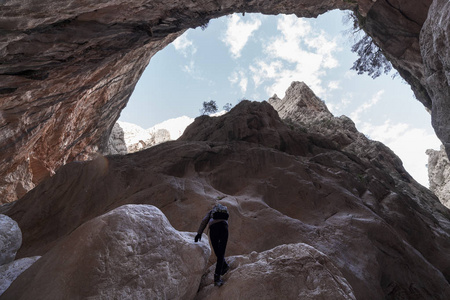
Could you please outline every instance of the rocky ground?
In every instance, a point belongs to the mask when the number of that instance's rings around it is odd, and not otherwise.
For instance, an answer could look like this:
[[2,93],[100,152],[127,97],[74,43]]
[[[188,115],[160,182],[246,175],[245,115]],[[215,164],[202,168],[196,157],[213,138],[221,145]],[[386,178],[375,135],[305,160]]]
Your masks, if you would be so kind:
[[[369,140],[356,130],[352,121],[346,117],[334,118],[322,103],[303,83],[293,83],[283,100],[273,97],[268,101],[279,109],[283,120],[269,103],[243,101],[222,117],[199,116],[186,130],[182,137],[133,154],[101,157],[89,162],[69,163],[15,203],[0,206],[0,212],[14,219],[22,231],[23,241],[16,258],[42,256],[39,260],[17,278],[0,299],[34,299],[67,293],[74,296],[106,298],[143,294],[153,299],[165,294],[169,298],[202,299],[215,296],[219,299],[279,298],[346,299],[448,299],[450,295],[450,211],[442,205],[434,194],[414,181],[403,168],[400,159],[381,143]],[[207,243],[195,244],[192,237],[203,215],[218,201],[228,206],[230,213],[230,236],[226,254],[231,266],[223,287],[213,288]]]

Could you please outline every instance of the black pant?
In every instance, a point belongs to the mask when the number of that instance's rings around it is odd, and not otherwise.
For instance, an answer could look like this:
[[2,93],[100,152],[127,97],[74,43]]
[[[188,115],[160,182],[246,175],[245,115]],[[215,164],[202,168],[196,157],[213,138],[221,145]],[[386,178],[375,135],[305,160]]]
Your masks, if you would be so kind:
[[220,222],[210,226],[210,237],[211,243],[213,247],[214,252],[217,258],[217,261],[215,271],[215,275],[220,275],[224,264],[224,260],[225,252],[226,247],[228,238],[228,224],[224,222]]

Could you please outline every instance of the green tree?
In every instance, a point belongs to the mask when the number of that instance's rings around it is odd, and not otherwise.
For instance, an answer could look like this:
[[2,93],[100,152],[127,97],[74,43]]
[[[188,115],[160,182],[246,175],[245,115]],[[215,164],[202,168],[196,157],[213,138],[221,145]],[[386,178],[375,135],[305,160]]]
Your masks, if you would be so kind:
[[213,100],[208,101],[210,102],[204,101],[203,103],[203,107],[200,111],[200,112],[202,115],[209,114],[207,115],[211,114],[216,113],[218,110],[216,102]]
[[366,73],[374,79],[380,76],[382,73],[387,74],[392,70],[392,64],[387,59],[379,47],[374,42],[372,38],[365,33],[364,28],[364,18],[356,11],[347,13],[344,23],[352,22],[352,27],[349,31],[350,35],[354,38],[355,42],[351,49],[351,51],[358,54],[358,58],[350,69],[357,71],[359,75]]

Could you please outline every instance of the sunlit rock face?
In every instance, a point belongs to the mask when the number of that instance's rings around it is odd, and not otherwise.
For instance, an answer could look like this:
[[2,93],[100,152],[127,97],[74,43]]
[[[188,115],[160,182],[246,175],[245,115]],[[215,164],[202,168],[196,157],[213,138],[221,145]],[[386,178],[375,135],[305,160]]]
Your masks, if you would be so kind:
[[105,155],[124,154],[137,152],[163,142],[171,140],[171,136],[168,130],[163,128],[151,130],[150,129],[146,130],[135,124],[120,121],[115,123],[113,129],[109,138],[107,146],[103,153]]
[[[448,109],[440,89],[432,88],[436,84],[445,86],[444,79],[438,76],[435,83],[430,77],[424,78],[424,70],[419,48],[419,34],[425,21],[431,0],[411,1],[360,0],[354,1],[330,0],[326,1],[294,0],[267,1],[263,0],[246,1],[238,0],[214,1],[154,1],[146,0],[124,1],[55,1],[46,0],[35,2],[14,0],[1,2],[0,7],[0,117],[0,202],[8,202],[20,197],[67,162],[92,158],[94,152],[104,151],[113,126],[134,88],[136,83],[152,56],[171,42],[185,30],[205,24],[208,20],[236,12],[260,12],[266,14],[293,13],[300,17],[313,17],[333,9],[357,9],[361,15],[365,29],[375,40],[400,73],[411,85],[418,99],[437,116]],[[439,117],[435,127],[440,128],[438,133],[444,144],[449,141],[447,119]],[[422,36],[444,28],[445,24],[429,21],[422,31]],[[436,47],[435,57],[442,57],[448,46]],[[441,72],[445,69],[442,65],[433,64],[426,70]],[[435,9],[444,16],[449,15],[446,11]],[[433,101],[436,97],[441,100],[436,106]],[[444,9],[445,1],[438,1]]]
[[400,184],[404,182],[416,182],[405,170],[402,162],[390,149],[380,142],[368,139],[365,135],[357,130],[353,121],[346,116],[335,117],[331,114],[323,101],[317,97],[311,89],[304,82],[293,82],[286,92],[284,99],[280,99],[275,95],[267,101],[277,110],[280,117],[286,121],[293,128],[317,135],[326,137],[328,143],[333,147],[352,155],[369,160],[382,168],[384,172],[397,179]]
[[230,266],[230,271],[224,277],[226,284],[219,289],[215,287],[213,281],[214,265],[209,268],[207,275],[203,277],[199,292],[195,299],[262,299],[266,300],[275,299],[339,299],[356,300],[352,288],[327,256],[306,244],[299,243],[278,246],[270,250],[259,253],[253,252],[246,255],[228,257],[227,261]]
[[433,191],[444,205],[450,208],[450,163],[443,146],[440,147],[442,148],[438,151],[431,149],[427,149],[428,161],[428,173],[430,186],[430,190]]
[[[294,82],[284,99],[271,98],[289,108],[296,104],[299,113],[289,110],[294,116],[319,114],[301,121],[283,121],[269,103],[243,101],[225,115],[214,118],[204,116],[197,118],[177,141],[170,141],[133,154],[101,157],[89,162],[75,162],[68,164],[12,205],[0,207],[0,211],[14,219],[23,231],[23,243],[17,257],[54,255],[55,251],[65,254],[61,246],[81,229],[88,230],[91,220],[125,204],[150,204],[160,208],[176,230],[195,232],[203,216],[217,202],[227,205],[230,213],[229,226],[230,233],[226,256],[238,256],[225,279],[224,295],[234,295],[233,286],[248,294],[259,286],[239,285],[240,279],[252,282],[253,278],[239,272],[247,270],[262,280],[271,280],[258,272],[260,265],[272,266],[274,281],[281,264],[297,265],[305,259],[305,269],[288,271],[295,282],[308,282],[309,256],[297,257],[290,251],[282,250],[287,260],[270,260],[271,254],[263,253],[278,246],[303,243],[299,253],[312,246],[311,256],[319,258],[317,276],[325,276],[327,268],[335,277],[325,277],[327,286],[311,281],[311,295],[305,294],[305,298],[312,298],[318,289],[330,294],[340,282],[347,282],[349,287],[341,286],[343,298],[370,299],[449,299],[450,292],[450,213],[429,190],[412,180],[394,153],[380,143],[357,142],[360,135],[348,119],[334,118],[319,99],[303,84]],[[198,286],[203,287],[195,297],[208,298],[209,277]],[[330,128],[322,132],[322,119],[336,125],[333,135]],[[26,272],[31,272],[40,265],[35,265]],[[35,278],[25,273],[20,277]]]

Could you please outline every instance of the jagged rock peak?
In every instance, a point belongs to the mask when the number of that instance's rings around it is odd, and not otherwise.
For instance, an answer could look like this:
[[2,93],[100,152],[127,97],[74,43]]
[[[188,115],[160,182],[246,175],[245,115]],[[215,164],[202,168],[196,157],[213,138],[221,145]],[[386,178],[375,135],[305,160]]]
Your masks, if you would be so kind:
[[332,115],[323,101],[315,95],[315,93],[303,82],[293,81],[291,85],[287,90],[283,99],[277,98],[279,97],[275,95],[268,100],[269,104],[270,104],[279,112],[283,112],[283,115],[279,116],[284,119],[284,114],[288,115],[297,114],[314,113],[316,114],[320,112],[328,115],[331,117]]
[[266,101],[261,102],[244,100],[242,101],[227,113],[219,117],[201,116],[196,118],[194,122],[188,126],[179,140],[184,141],[201,141],[220,142],[243,141],[262,145],[293,154],[302,155],[306,155],[309,151],[306,146],[307,144],[307,137],[305,132],[290,132],[288,127],[280,118],[276,110]]

